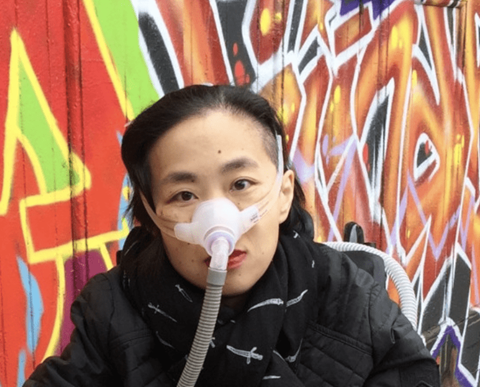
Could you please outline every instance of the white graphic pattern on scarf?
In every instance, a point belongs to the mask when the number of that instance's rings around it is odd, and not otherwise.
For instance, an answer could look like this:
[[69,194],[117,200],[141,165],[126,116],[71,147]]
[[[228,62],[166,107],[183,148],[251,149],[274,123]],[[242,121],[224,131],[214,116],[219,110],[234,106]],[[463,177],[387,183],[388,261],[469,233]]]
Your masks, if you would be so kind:
[[[302,275],[296,270],[297,264],[290,268],[282,253],[279,260],[270,273],[269,280],[261,285],[262,292],[257,292],[259,296],[253,298],[243,313],[231,315],[225,314],[219,319],[215,334],[210,343],[210,350],[204,365],[205,376],[212,377],[223,363],[228,364],[230,368],[235,364],[233,358],[228,360],[227,352],[243,361],[236,363],[232,376],[241,373],[245,376],[246,369],[241,366],[252,369],[251,375],[259,375],[252,378],[242,379],[220,375],[219,380],[228,380],[231,385],[240,386],[245,380],[264,380],[266,385],[291,383],[291,379],[283,369],[288,364],[294,367],[301,349],[301,337],[296,336],[295,332],[299,332],[297,323],[285,327],[288,340],[284,343],[295,344],[283,348],[281,354],[266,343],[273,343],[278,332],[272,335],[271,328],[267,331],[262,330],[259,335],[255,333],[260,321],[270,321],[272,329],[276,324],[278,330],[282,327],[276,321],[282,321],[284,315],[289,315],[289,321],[297,321],[298,314],[311,310],[308,302],[304,303],[310,287],[305,281],[306,272]],[[152,323],[157,339],[165,348],[169,348],[175,359],[179,355],[185,358],[191,343],[185,333],[190,333],[197,320],[191,313],[184,313],[192,308],[199,308],[203,295],[182,279],[170,267],[163,274],[160,281],[154,281],[160,285],[157,293],[161,297],[144,299]],[[293,282],[288,281],[288,287],[284,287],[283,273],[297,273]],[[246,330],[251,333],[243,338],[237,334]],[[241,331],[235,328],[235,320],[240,320]],[[313,260],[308,264],[307,269],[315,269]],[[180,371],[184,367],[176,360],[177,367]],[[300,239],[296,232],[293,237]],[[261,293],[266,297],[262,300]],[[218,380],[216,375],[212,380]]]
[[284,304],[283,300],[278,298],[271,298],[273,299],[269,299],[255,305],[248,309],[248,313],[249,312],[255,309],[270,305],[275,305],[279,306]]
[[251,363],[251,359],[259,360],[263,360],[263,355],[257,354],[255,352],[257,348],[258,347],[253,347],[252,350],[248,351],[237,349],[231,346],[227,345],[226,348],[233,353],[239,356],[247,358],[246,359],[246,363],[249,364]]

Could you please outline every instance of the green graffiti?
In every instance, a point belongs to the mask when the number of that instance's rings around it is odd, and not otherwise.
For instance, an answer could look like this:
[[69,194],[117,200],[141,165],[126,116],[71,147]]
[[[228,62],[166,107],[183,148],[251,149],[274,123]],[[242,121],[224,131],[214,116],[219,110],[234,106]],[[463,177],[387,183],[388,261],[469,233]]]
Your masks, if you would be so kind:
[[80,180],[79,176],[69,165],[68,155],[63,154],[57,140],[56,140],[44,114],[32,85],[22,64],[19,69],[19,85],[20,89],[19,112],[19,126],[21,131],[30,143],[38,158],[45,180],[47,192],[53,192],[78,184]]
[[123,87],[132,106],[135,115],[139,114],[145,107],[156,101],[159,97],[151,82],[147,66],[143,57],[139,44],[139,30],[137,18],[133,8],[129,0],[117,0],[114,7],[111,0],[94,0],[95,9],[101,28],[119,74]]

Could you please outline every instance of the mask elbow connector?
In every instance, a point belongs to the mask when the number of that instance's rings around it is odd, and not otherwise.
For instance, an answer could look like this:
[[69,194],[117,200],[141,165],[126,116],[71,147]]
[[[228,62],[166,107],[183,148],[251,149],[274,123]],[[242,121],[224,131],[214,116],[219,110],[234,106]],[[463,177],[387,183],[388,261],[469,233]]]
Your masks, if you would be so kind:
[[207,281],[208,285],[219,286],[223,286],[225,282],[227,271],[228,260],[229,256],[230,244],[228,240],[223,236],[219,236],[213,241],[212,246],[212,256],[208,272]]
[[212,255],[211,256],[210,268],[217,270],[221,270],[226,271],[227,267],[229,256],[233,250],[234,246],[234,241],[230,240],[223,235],[213,235],[212,239],[211,248]]

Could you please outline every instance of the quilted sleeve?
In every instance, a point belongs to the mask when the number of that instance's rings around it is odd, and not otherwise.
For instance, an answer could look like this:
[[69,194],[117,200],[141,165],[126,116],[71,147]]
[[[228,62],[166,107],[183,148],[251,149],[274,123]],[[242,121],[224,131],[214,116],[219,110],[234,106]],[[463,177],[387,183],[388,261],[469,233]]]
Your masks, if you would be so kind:
[[24,383],[23,387],[58,386],[86,386],[93,387],[100,386],[104,387],[122,385],[118,378],[114,375],[107,361],[107,350],[109,321],[113,311],[113,306],[111,290],[109,282],[105,275],[100,274],[91,279],[74,302],[71,309],[71,318],[75,328],[71,336],[71,341],[60,356],[49,357],[37,367],[28,380]]
[[364,386],[368,387],[381,386],[404,387],[440,387],[438,366],[426,348],[420,336],[416,333],[408,320],[401,312],[398,306],[390,300],[387,293],[378,286],[372,293],[370,301],[370,320],[373,350],[373,357],[374,367]]

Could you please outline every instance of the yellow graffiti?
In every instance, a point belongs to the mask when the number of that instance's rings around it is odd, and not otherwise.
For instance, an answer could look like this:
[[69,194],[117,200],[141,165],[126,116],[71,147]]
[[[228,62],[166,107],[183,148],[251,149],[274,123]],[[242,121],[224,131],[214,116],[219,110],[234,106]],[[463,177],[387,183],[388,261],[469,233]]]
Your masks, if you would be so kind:
[[265,8],[262,12],[260,18],[260,30],[263,36],[267,35],[270,31],[272,19],[271,21],[271,15],[269,9]]
[[399,44],[399,37],[398,30],[396,26],[393,26],[390,37],[390,48],[393,49],[397,48],[397,47]]
[[464,155],[465,136],[457,134],[457,144],[454,145],[454,151],[453,162],[456,167],[460,167],[462,165],[463,153]]
[[[39,193],[19,200],[19,216],[26,249],[26,258],[29,264],[37,264],[54,261],[58,276],[57,307],[52,334],[44,357],[53,355],[58,345],[63,317],[64,295],[66,291],[64,265],[75,253],[80,253],[90,250],[99,250],[106,268],[110,269],[113,265],[106,244],[125,238],[128,233],[128,224],[124,218],[121,229],[90,237],[72,241],[55,247],[38,250],[35,247],[28,219],[28,209],[37,206],[45,206],[67,201],[92,187],[91,174],[78,156],[69,152],[68,145],[50,108],[30,61],[23,41],[17,31],[13,30],[11,37],[11,51],[8,96],[8,103],[5,127],[4,169],[3,188],[0,203],[0,215],[4,215],[8,212],[8,208],[12,193],[16,146],[17,142],[21,144],[31,162],[38,187]],[[65,161],[69,162],[73,171],[78,173],[79,179],[77,183],[49,193],[40,160],[29,139],[25,136],[20,127],[20,68],[23,68],[41,108],[49,128],[58,146]]]

